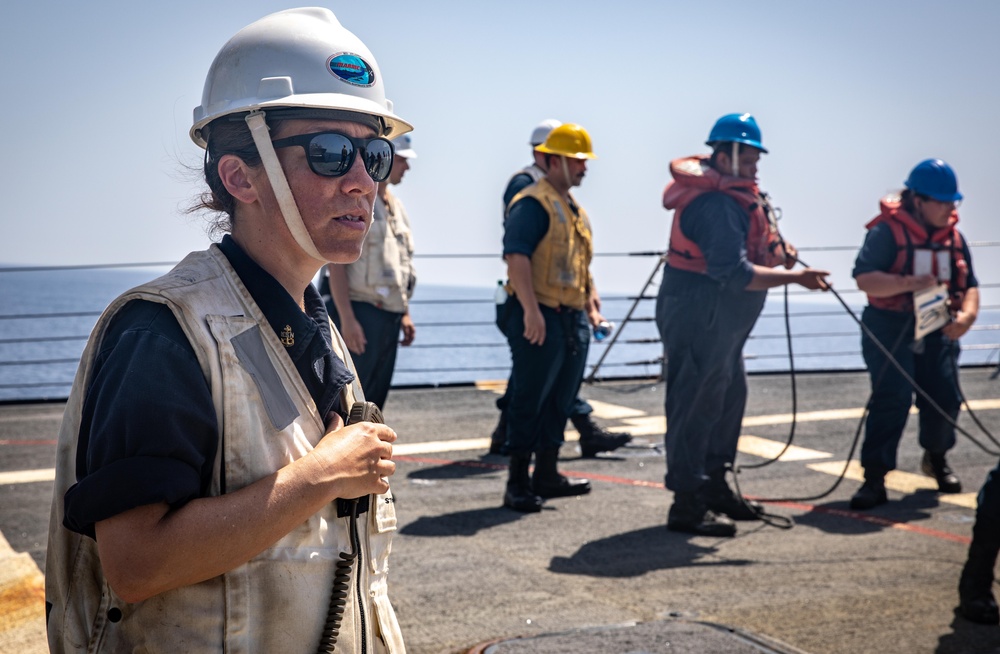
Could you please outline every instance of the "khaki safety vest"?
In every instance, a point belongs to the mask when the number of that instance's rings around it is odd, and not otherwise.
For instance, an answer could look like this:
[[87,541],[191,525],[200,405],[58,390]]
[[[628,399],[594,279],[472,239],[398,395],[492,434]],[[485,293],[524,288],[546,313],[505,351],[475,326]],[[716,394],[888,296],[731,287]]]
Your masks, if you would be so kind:
[[[593,285],[589,269],[593,254],[591,226],[586,212],[577,205],[578,213],[574,213],[562,196],[544,177],[536,183],[525,188],[512,199],[508,208],[527,196],[538,200],[549,215],[549,228],[531,256],[532,282],[536,298],[540,304],[554,308],[565,306],[580,310],[584,310]],[[508,283],[508,293],[515,293]]]
[[[333,502],[250,561],[211,580],[165,592],[139,603],[126,603],[113,592],[103,575],[95,541],[63,528],[63,497],[75,480],[76,451],[84,397],[103,335],[114,315],[129,301],[139,299],[165,304],[172,310],[193,347],[211,390],[221,434],[209,495],[238,490],[308,454],[325,434],[324,422],[290,357],[218,246],[189,255],[165,276],[123,294],[101,315],[83,355],[67,405],[57,447],[57,465],[46,562],[46,601],[52,605],[48,618],[48,638],[51,653],[104,652],[268,654],[276,652],[315,653],[327,615],[335,566],[341,552],[351,552],[348,518],[337,518]],[[387,562],[396,520],[391,492],[369,498],[371,510],[359,517],[360,555],[356,561],[336,652],[404,653],[399,625],[386,593]],[[345,407],[364,397],[357,381],[341,395]],[[354,370],[340,335],[332,326],[334,350]]]
[[359,259],[346,267],[350,300],[368,303],[394,313],[407,313],[409,300],[412,296],[416,281],[416,275],[413,263],[414,244],[408,216],[402,202],[395,196],[387,192],[388,202],[383,202],[380,196],[376,199],[373,220]]

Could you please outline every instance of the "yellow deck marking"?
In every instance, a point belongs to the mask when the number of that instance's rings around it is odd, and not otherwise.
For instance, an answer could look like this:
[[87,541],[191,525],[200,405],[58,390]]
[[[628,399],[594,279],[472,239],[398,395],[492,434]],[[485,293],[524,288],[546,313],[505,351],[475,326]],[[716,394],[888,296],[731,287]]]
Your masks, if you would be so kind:
[[0,651],[18,652],[22,654],[41,654],[48,651],[45,634],[44,591],[44,579],[39,569],[29,554],[15,552],[0,531]]
[[4,472],[0,473],[0,485],[9,484],[26,483],[52,481],[55,479],[55,468],[41,469]]
[[612,420],[618,420],[626,418],[633,418],[647,415],[644,411],[639,410],[624,406],[604,402],[590,399],[586,401],[594,408],[593,416],[603,419]]
[[988,400],[974,400],[968,401],[969,408],[974,411],[979,410],[988,410],[1000,408],[1000,399],[990,399]]
[[483,390],[492,391],[502,395],[505,392],[507,384],[507,380],[480,380],[475,382],[475,387],[479,390]]
[[[784,443],[751,435],[740,435],[738,446],[740,452],[768,459],[774,459],[785,447]],[[807,448],[791,445],[785,453],[780,457],[779,461],[797,461],[830,458],[832,454]]]
[[[796,422],[808,422],[853,419],[859,419],[863,412],[863,408],[852,408],[850,409],[839,409],[808,412],[800,412],[795,415]],[[794,418],[792,413],[755,416],[745,416],[742,423],[743,427],[756,426],[790,424]]]
[[647,416],[622,419],[624,426],[611,426],[605,427],[612,432],[626,432],[636,435],[651,435],[655,434],[664,435],[666,428],[666,418],[662,415],[658,416]]
[[[935,480],[924,475],[897,470],[887,473],[885,480],[886,487],[891,490],[910,495],[918,490],[937,490],[937,484]],[[953,494],[939,494],[938,498],[940,502],[951,504],[975,510],[977,503],[977,492]],[[839,477],[844,468],[844,461],[806,464],[810,469]],[[858,461],[852,459],[845,475],[846,479],[860,482],[864,482],[864,472]]]

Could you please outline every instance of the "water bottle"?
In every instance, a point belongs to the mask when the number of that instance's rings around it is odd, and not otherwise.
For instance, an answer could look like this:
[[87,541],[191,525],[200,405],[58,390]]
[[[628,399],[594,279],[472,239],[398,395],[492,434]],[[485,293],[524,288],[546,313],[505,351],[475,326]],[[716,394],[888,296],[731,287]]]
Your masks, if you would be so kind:
[[603,321],[593,328],[593,332],[595,341],[600,342],[611,335],[615,327],[614,323],[606,321]]
[[495,301],[496,305],[502,305],[506,302],[508,298],[508,294],[505,288],[503,280],[498,280],[497,287],[495,294]]

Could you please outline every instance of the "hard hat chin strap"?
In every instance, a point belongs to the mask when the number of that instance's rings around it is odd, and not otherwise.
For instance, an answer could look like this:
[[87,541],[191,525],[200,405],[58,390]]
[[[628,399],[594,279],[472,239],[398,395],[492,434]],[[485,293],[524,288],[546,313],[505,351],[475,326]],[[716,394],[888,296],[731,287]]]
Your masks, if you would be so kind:
[[731,162],[732,174],[735,178],[739,176],[739,166],[738,162],[739,152],[739,143],[735,141],[731,142]]
[[269,129],[265,121],[265,113],[260,110],[253,110],[245,119],[250,131],[285,222],[296,243],[311,257],[321,262],[327,261],[318,251],[303,222],[292,193],[269,136]]
[[560,157],[565,179],[567,190],[572,187],[567,161],[567,157],[563,156],[564,157]]

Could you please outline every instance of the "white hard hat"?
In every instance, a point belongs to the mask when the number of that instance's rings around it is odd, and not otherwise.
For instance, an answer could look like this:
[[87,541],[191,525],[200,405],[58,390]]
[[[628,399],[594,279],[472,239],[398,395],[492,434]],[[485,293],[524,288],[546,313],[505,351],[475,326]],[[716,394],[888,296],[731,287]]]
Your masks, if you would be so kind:
[[413,159],[417,158],[417,154],[413,149],[411,143],[411,136],[406,134],[392,139],[392,143],[394,147],[394,155],[408,159]]
[[195,108],[191,137],[200,147],[207,147],[201,129],[213,120],[228,115],[269,108],[295,108],[339,111],[372,116],[379,125],[381,135],[391,138],[411,130],[412,126],[393,113],[391,102],[386,99],[381,73],[371,52],[358,37],[343,27],[332,12],[325,8],[312,7],[285,10],[264,17],[241,30],[224,45],[211,65],[205,83],[201,105]]
[[562,125],[561,121],[554,119],[546,119],[537,125],[532,132],[529,145],[536,146],[543,144],[551,131],[556,127]]

